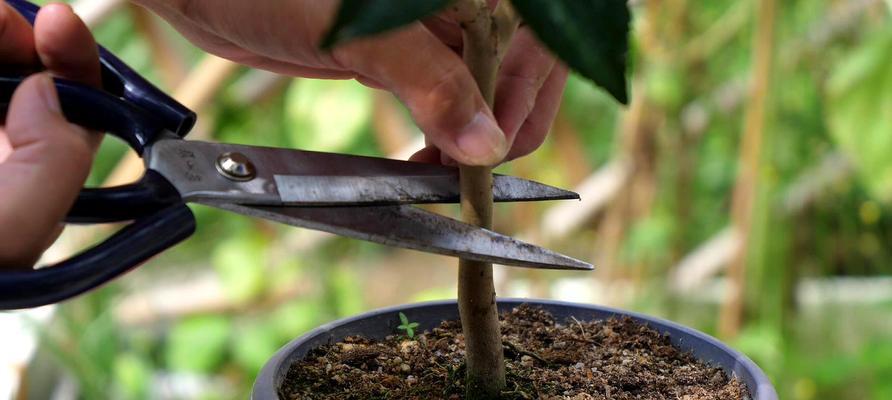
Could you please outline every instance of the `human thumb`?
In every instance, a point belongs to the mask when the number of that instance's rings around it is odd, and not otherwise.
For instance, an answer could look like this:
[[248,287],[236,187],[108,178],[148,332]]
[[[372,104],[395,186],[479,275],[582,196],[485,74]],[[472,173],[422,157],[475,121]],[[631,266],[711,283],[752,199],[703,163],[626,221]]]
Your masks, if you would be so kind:
[[21,83],[11,99],[5,129],[12,151],[0,164],[0,192],[2,196],[0,203],[0,266],[32,265],[51,241],[59,223],[68,211],[87,176],[92,159],[92,148],[87,130],[68,123],[62,114],[52,79],[46,74],[36,74]]

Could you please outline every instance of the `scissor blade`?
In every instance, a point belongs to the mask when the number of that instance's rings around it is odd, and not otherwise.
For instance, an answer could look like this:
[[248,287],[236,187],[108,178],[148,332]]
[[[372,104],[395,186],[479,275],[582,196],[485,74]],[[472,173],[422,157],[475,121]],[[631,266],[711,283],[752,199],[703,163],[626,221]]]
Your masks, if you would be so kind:
[[323,231],[339,235],[387,245],[487,262],[520,267],[572,270],[593,270],[591,264],[503,235],[414,207],[404,205],[388,206],[318,207],[247,206],[228,203],[200,202],[207,205],[249,216],[262,218],[294,226]]
[[[297,150],[182,140],[161,140],[152,145],[146,157],[149,168],[160,173],[174,185],[186,201],[223,201],[255,205],[306,205],[319,206],[342,205],[366,205],[458,202],[458,169],[452,167],[371,157]],[[499,201],[523,201],[569,199],[578,199],[578,194],[516,177],[498,176],[494,180],[494,200]],[[217,168],[217,161],[224,153],[241,153],[252,163],[256,174],[252,179],[239,181],[226,178]]]
[[[276,175],[274,180],[284,204],[305,205],[409,204],[432,203],[456,203],[460,200],[458,174],[449,172],[438,175],[384,175],[380,176]],[[579,199],[579,194],[536,182],[510,176],[496,175],[493,181],[493,196],[495,202],[553,200],[562,199]]]

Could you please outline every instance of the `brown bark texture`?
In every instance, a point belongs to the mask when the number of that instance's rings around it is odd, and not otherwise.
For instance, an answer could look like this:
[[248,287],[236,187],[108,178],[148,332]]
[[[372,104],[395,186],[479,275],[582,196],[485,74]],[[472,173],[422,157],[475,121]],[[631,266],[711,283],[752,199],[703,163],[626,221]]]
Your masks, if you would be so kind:
[[[504,359],[493,278],[493,269],[490,263],[461,259],[459,264],[458,301],[464,337],[466,344],[466,398],[472,400],[497,399],[506,385]],[[480,91],[489,106],[493,105],[496,80],[502,54],[517,24],[507,1],[502,0],[494,13],[485,2],[478,0],[458,1],[456,10],[463,26],[463,58],[476,81]],[[492,229],[492,167],[460,166],[460,185],[462,218],[466,223]]]

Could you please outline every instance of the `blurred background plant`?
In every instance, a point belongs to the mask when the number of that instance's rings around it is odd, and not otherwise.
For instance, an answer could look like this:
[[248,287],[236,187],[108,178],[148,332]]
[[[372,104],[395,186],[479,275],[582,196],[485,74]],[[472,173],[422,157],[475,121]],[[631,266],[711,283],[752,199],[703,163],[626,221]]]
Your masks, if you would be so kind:
[[[592,261],[599,268],[592,274],[498,269],[500,295],[545,297],[612,305],[665,317],[718,336],[762,365],[785,399],[892,399],[892,80],[892,2],[880,0],[767,0],[745,1],[632,0],[635,16],[631,105],[623,110],[582,79],[571,78],[552,134],[539,152],[501,167],[500,171],[578,190],[583,202],[498,205],[496,229]],[[321,323],[378,307],[455,296],[455,264],[452,259],[377,246],[236,216],[196,206],[200,229],[192,239],[103,289],[56,307],[0,315],[0,397],[66,399],[246,399],[256,373],[278,347]],[[193,138],[402,158],[421,147],[420,134],[393,97],[352,82],[293,79],[244,68],[198,51],[156,17],[122,0],[80,0],[72,2],[103,44],[201,115]],[[110,137],[101,149],[89,184],[111,184],[135,179],[142,166]],[[46,261],[64,257],[108,234],[109,228],[73,227],[47,252]],[[433,206],[437,212],[455,215],[455,206]]]

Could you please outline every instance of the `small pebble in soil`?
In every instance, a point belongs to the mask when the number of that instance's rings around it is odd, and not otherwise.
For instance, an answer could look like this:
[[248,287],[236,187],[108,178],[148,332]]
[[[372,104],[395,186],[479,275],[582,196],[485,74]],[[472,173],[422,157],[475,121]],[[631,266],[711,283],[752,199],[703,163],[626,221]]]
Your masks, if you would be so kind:
[[[730,378],[720,369],[704,365],[691,356],[672,347],[668,337],[627,318],[593,322],[557,321],[546,311],[528,306],[521,306],[502,316],[501,326],[505,348],[508,387],[501,399],[592,400],[673,399],[688,400],[749,400],[745,384]],[[464,344],[459,323],[453,320],[409,339],[395,334],[382,341],[374,341],[359,337],[350,337],[338,344],[322,346],[291,366],[279,391],[282,399],[390,399],[463,400]]]
[[414,341],[404,341],[400,343],[400,351],[403,353],[412,353],[418,349],[418,342]]

